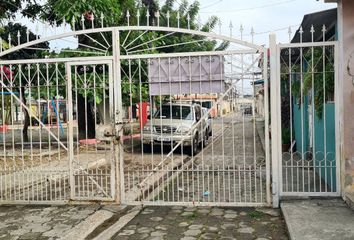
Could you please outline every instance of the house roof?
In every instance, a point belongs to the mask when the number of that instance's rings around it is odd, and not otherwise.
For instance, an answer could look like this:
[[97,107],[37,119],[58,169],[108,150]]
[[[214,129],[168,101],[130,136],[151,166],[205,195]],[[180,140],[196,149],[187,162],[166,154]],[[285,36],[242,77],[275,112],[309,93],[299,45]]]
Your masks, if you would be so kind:
[[[323,25],[325,25],[327,29],[326,34],[326,41],[336,35],[337,13],[337,8],[327,10],[313,13],[305,15],[300,26],[302,26],[304,32],[302,35],[302,42],[311,42],[311,26],[313,25],[315,30],[314,35],[314,42],[322,41],[323,36],[322,29]],[[300,43],[300,27],[296,32],[290,43]]]

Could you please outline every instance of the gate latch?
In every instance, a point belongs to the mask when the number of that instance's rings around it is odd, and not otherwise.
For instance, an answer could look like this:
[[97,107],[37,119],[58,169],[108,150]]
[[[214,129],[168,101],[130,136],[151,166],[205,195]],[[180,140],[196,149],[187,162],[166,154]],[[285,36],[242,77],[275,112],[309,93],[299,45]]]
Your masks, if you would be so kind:
[[113,139],[111,138],[116,136],[114,130],[114,129],[111,124],[106,124],[104,125],[100,125],[96,127],[96,139],[97,139],[101,141],[110,141]]

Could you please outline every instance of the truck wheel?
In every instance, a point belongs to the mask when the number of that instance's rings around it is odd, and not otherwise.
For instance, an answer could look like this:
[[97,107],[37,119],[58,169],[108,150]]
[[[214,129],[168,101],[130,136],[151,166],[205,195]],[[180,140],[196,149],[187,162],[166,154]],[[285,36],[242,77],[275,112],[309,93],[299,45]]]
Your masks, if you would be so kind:
[[194,136],[192,143],[190,147],[188,147],[187,151],[188,155],[193,156],[193,155],[195,156],[198,152],[198,144],[199,146],[198,140],[198,136],[196,133],[196,136]]
[[202,143],[201,141],[199,145],[200,147],[200,149],[202,149],[206,147],[208,143],[209,136],[208,132],[208,128],[203,135],[202,137],[203,137]]
[[204,134],[204,141],[203,139],[204,143],[203,144],[204,148],[208,145],[209,135],[209,130],[207,130]]
[[146,153],[151,153],[152,149],[152,148],[151,144],[143,144],[143,152]]

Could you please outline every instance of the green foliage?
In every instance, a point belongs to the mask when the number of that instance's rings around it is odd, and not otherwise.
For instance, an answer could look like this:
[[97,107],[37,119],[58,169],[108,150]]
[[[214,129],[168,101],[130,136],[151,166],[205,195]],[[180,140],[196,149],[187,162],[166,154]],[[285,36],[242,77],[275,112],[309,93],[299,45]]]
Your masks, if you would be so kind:
[[[14,46],[18,45],[18,38],[17,34],[19,33],[21,34],[20,41],[22,43],[27,42],[27,27],[24,26],[18,23],[12,24],[14,23],[8,23],[7,25],[2,28],[0,28],[0,37],[3,39],[8,39],[9,34],[10,35],[12,40],[11,39],[11,44]],[[36,58],[45,57],[42,55],[38,55],[39,53],[38,51],[31,49],[22,49],[22,50],[11,53],[2,57],[4,59],[23,59]],[[33,46],[31,47],[34,48],[49,49],[49,44],[48,42],[44,42]],[[28,37],[30,41],[36,40],[39,37],[30,31]],[[7,42],[3,42],[3,47],[8,48],[9,44]]]
[[[328,58],[324,57],[322,48],[315,48],[313,52],[313,59],[310,60],[308,69],[304,76],[304,92],[312,92],[311,94],[314,98],[315,109],[318,117],[322,118],[324,103],[333,98],[334,94],[334,71],[333,58],[334,58],[333,54],[328,54]],[[312,55],[312,51],[308,51],[307,55]],[[322,64],[324,60],[325,64]]]
[[253,218],[257,218],[257,219],[262,217],[265,215],[263,213],[255,210],[251,212],[250,211],[249,216]]
[[8,18],[15,15],[14,14],[19,10],[17,9],[21,7],[21,2],[20,0],[10,1],[1,0],[0,3],[0,19]]
[[[302,93],[304,101],[305,96],[313,96],[313,99],[316,113],[318,118],[321,119],[323,114],[324,103],[328,101],[333,100],[334,96],[334,89],[335,85],[334,76],[334,54],[326,48],[324,55],[322,47],[315,47],[312,49],[308,49],[304,54],[304,62],[303,85]],[[292,82],[292,95],[298,99],[302,98],[301,97],[301,83],[299,77]],[[299,66],[295,66],[293,71],[300,72]]]
[[[105,26],[109,26],[126,25],[126,11],[129,10],[131,16],[130,21],[130,25],[136,25],[136,14],[139,6],[141,16],[139,21],[141,25],[145,25],[147,20],[145,15],[146,11],[150,11],[150,24],[156,24],[156,19],[153,18],[155,12],[160,9],[160,25],[166,26],[168,20],[166,16],[167,11],[171,12],[169,22],[170,26],[177,27],[177,14],[180,13],[180,28],[187,28],[187,14],[190,18],[189,25],[191,29],[195,29],[199,28],[197,17],[200,9],[200,5],[198,1],[190,4],[186,0],[182,0],[179,8],[175,8],[175,0],[166,0],[160,7],[157,1],[149,0],[143,0],[140,6],[140,1],[132,0],[84,0],[80,1],[64,0],[48,0],[44,2],[38,2],[31,0],[26,4],[21,4],[19,0],[13,1],[13,4],[8,3],[4,3],[0,0],[0,8],[8,7],[6,11],[7,16],[15,13],[19,8],[23,15],[34,18],[39,17],[51,24],[61,24],[64,20],[71,25],[73,18],[76,24],[71,28],[81,29],[81,19],[84,15],[85,25],[86,28],[91,28],[90,14],[95,14],[94,22],[95,26],[101,26],[101,14],[104,15]],[[228,41],[220,43],[215,40],[210,40],[202,36],[177,33],[172,34],[167,37],[163,37],[167,32],[151,31],[141,35],[142,32],[136,31],[131,31],[126,42],[130,42],[139,37],[139,39],[130,47],[142,44],[142,49],[138,47],[139,53],[162,53],[225,50],[229,45]],[[122,93],[124,105],[130,105],[142,101],[149,101],[149,94],[147,70],[147,63],[142,61],[141,64],[142,71],[130,80],[127,74],[122,74]],[[94,47],[98,47],[97,43],[91,40],[95,39],[99,42],[103,42],[103,36],[108,40],[112,39],[110,32],[101,34],[90,34],[91,39],[86,36],[78,36],[80,56],[92,56],[93,50],[83,46],[88,45]],[[43,58],[44,54],[51,58],[63,58],[77,57],[79,53],[72,53],[64,51],[70,49],[65,49],[59,53],[60,54],[48,51],[42,51],[40,56],[38,55],[39,51],[29,50],[24,50],[20,53],[24,56],[9,55],[8,59],[30,58],[34,57],[39,58]],[[103,100],[98,96],[103,96],[103,91],[94,93],[92,89],[87,88],[87,86],[92,86],[93,72],[87,72],[86,76],[88,83],[83,87],[84,83],[80,82],[78,88],[80,94],[88,98],[90,102],[96,101],[98,103]],[[5,35],[11,32],[15,34],[20,30],[22,38],[26,38],[25,28],[23,29],[18,26],[14,27],[9,25],[8,29],[4,29],[0,31],[0,35],[4,39],[6,39]],[[207,23],[199,27],[203,31],[208,31],[216,26],[219,18],[212,16]],[[129,68],[128,61],[121,61],[122,72],[129,73]],[[139,67],[138,61],[131,62],[131,72],[136,72]],[[43,89],[43,93],[32,93],[38,97],[48,98],[48,94]],[[127,37],[128,31],[121,31],[121,41]],[[121,54],[128,54],[127,50],[121,45]],[[59,70],[65,77],[65,70],[63,66],[59,66]],[[48,48],[48,43],[34,47]],[[53,74],[55,68],[49,68],[49,76]],[[65,85],[65,79],[60,79],[60,85]],[[31,33],[30,40],[34,40],[37,37]],[[109,48],[106,54],[110,54],[113,49]],[[96,73],[97,79],[100,79],[100,73]],[[54,88],[51,94],[57,94]],[[60,95],[65,96],[65,92],[60,92]],[[97,84],[104,84],[98,80]],[[156,101],[163,101],[167,99],[160,99]],[[161,46],[171,46],[169,47],[161,48]],[[14,34],[13,39],[18,39]],[[21,39],[22,43],[27,39]],[[11,7],[14,3],[16,7]]]
[[22,15],[30,17],[30,18],[38,13],[37,5],[36,1],[32,0],[27,0],[27,4],[23,4],[23,1],[19,0],[0,0],[0,20],[4,19],[8,19],[14,17],[17,12],[21,12],[23,14]]
[[93,13],[96,17],[96,18],[100,18],[101,14],[105,14],[109,13],[106,19],[108,23],[112,23],[113,19],[118,19],[121,12],[121,6],[119,1],[113,0],[102,0],[98,1],[92,0],[75,1],[69,0],[48,0],[47,6],[51,7],[58,20],[65,19],[67,22],[71,23],[74,18],[76,22],[81,23],[81,16],[89,13]]
[[290,144],[291,142],[291,134],[290,129],[286,128],[283,128],[282,131],[282,144]]

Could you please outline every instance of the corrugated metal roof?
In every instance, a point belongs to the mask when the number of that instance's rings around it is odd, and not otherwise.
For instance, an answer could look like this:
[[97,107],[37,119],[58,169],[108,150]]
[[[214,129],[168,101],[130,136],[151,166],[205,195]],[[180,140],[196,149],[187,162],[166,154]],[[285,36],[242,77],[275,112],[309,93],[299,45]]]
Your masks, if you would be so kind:
[[[327,29],[326,37],[325,41],[334,37],[336,33],[337,15],[337,8],[327,10],[313,13],[305,15],[302,21],[301,25],[304,32],[302,42],[311,42],[311,26],[313,25],[315,30],[314,35],[314,42],[322,41],[323,36],[322,29],[323,25],[325,25]],[[298,29],[295,34],[291,42],[292,43],[300,43],[300,34]]]

